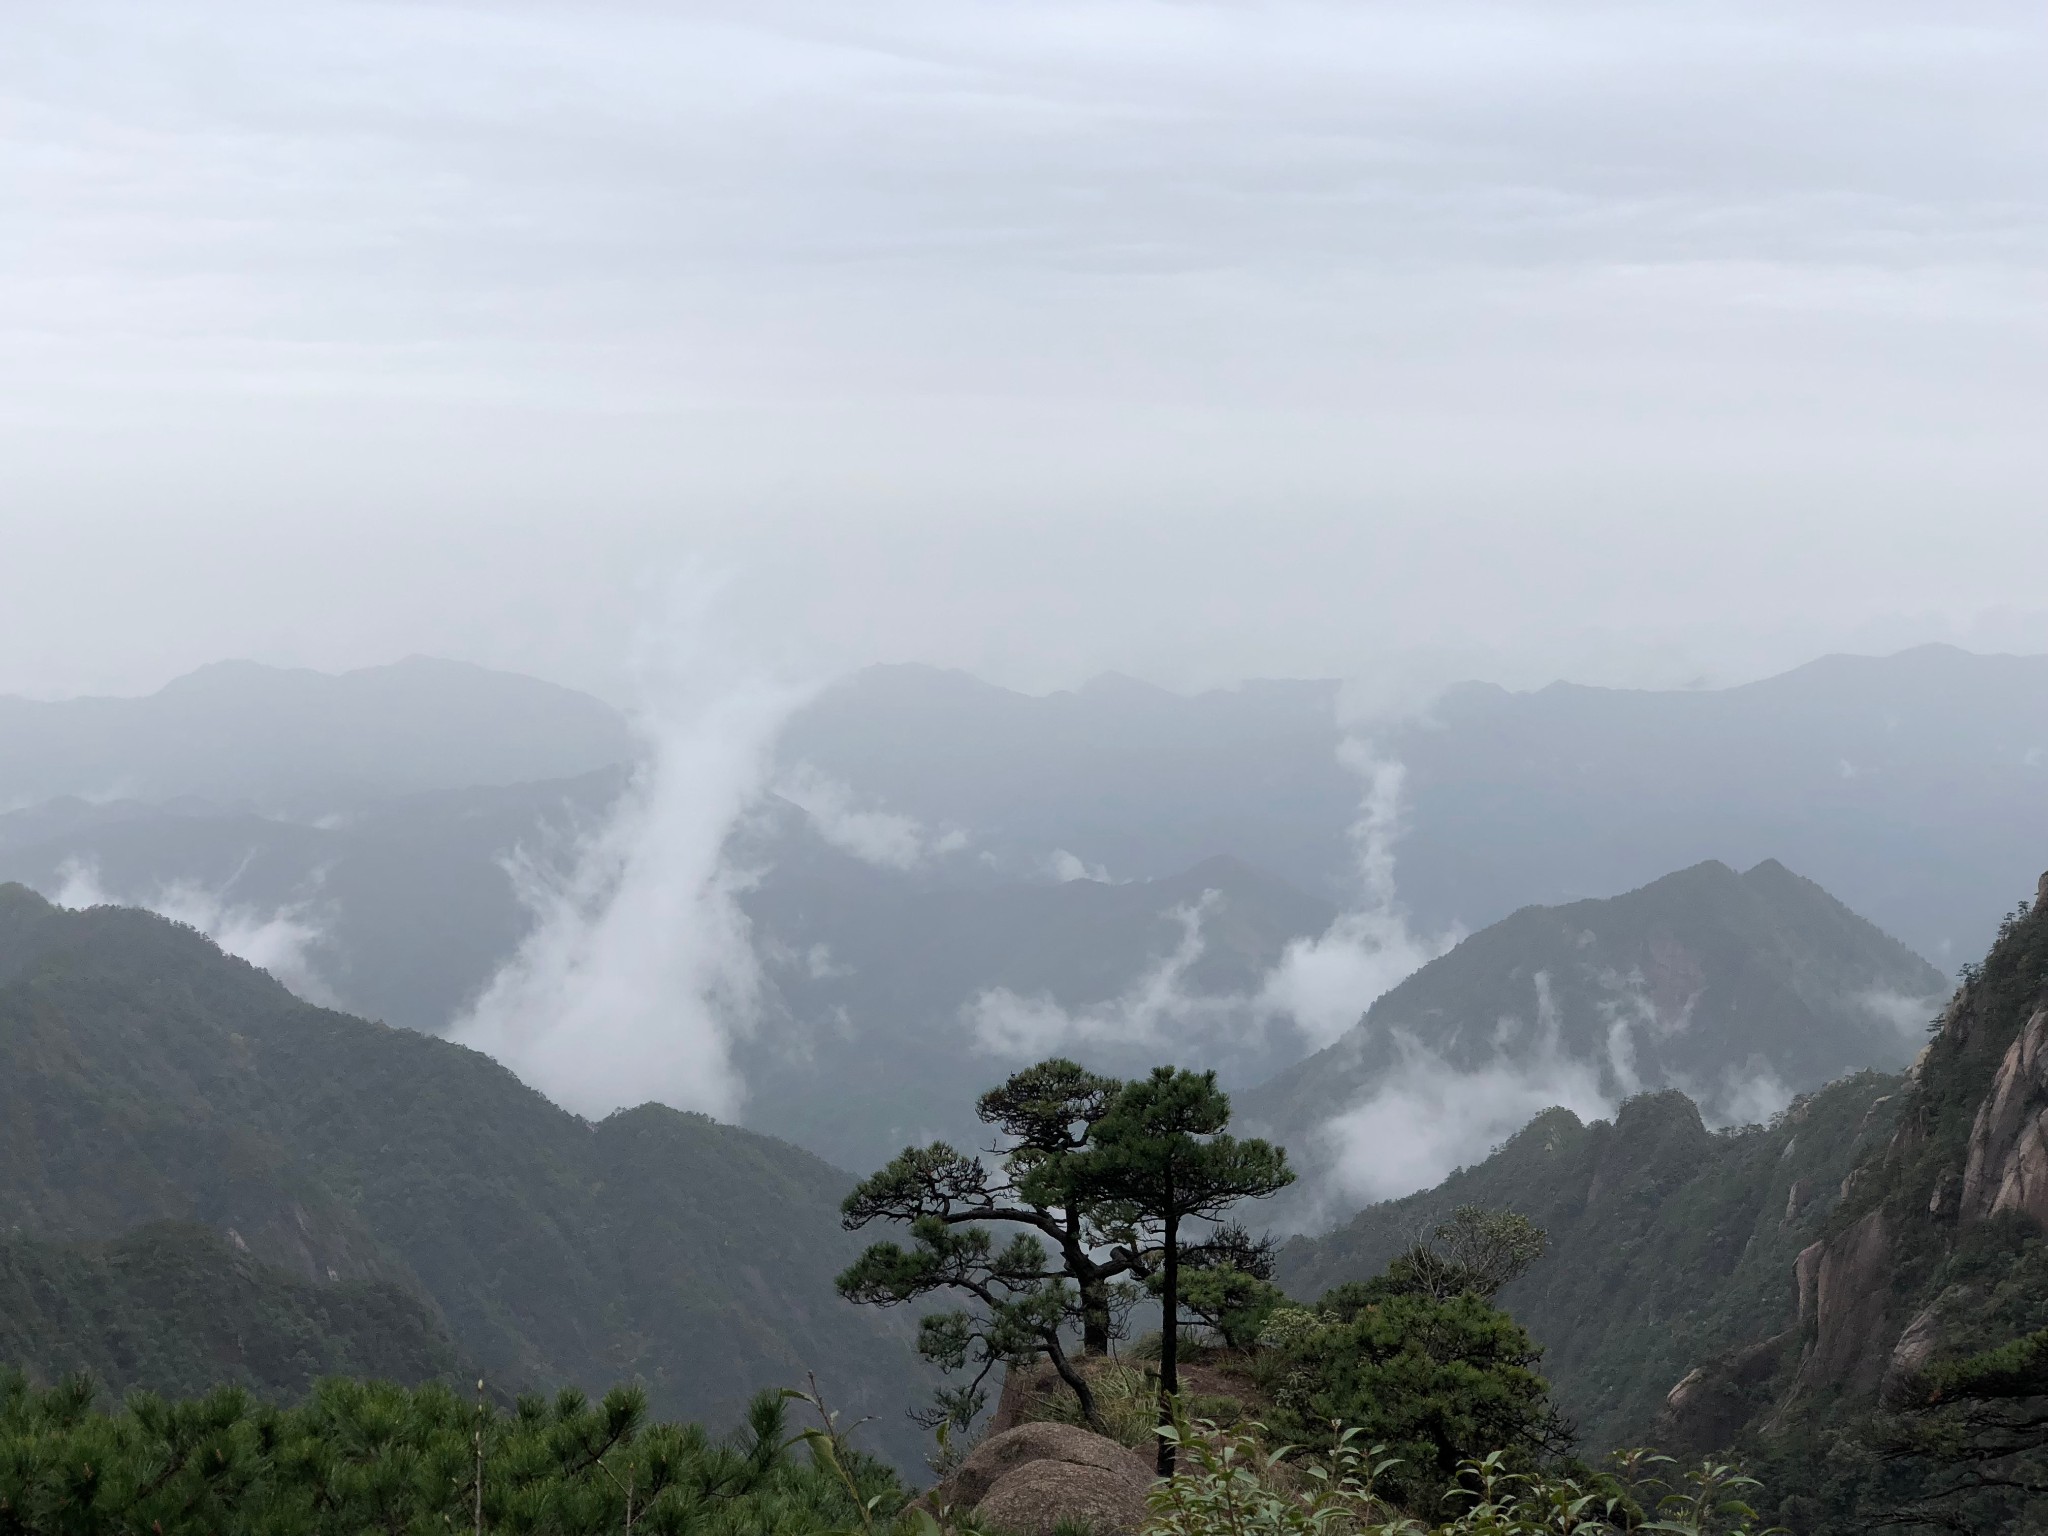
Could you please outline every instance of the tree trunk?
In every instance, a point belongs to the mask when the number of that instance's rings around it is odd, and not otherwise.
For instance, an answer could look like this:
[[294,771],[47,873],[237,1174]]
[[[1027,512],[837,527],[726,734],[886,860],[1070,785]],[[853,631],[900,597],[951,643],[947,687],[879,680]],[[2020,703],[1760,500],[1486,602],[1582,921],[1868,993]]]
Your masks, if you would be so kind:
[[1110,1318],[1106,1280],[1097,1272],[1084,1241],[1080,1214],[1070,1198],[1062,1247],[1066,1268],[1076,1283],[1080,1298],[1083,1330],[1082,1355],[1108,1355],[1110,1342]]
[[[1160,1429],[1171,1428],[1178,1387],[1178,1215],[1170,1194],[1166,1204],[1164,1231],[1159,1417]],[[1158,1440],[1157,1473],[1162,1478],[1174,1475],[1175,1447],[1171,1439],[1162,1434]]]
[[1093,1432],[1108,1437],[1108,1428],[1101,1419],[1092,1390],[1085,1378],[1074,1366],[1054,1333],[1046,1338],[1047,1353],[1060,1377],[1076,1395],[1083,1418]]
[[1098,1277],[1080,1281],[1080,1291],[1083,1333],[1083,1355],[1108,1355],[1110,1342],[1110,1317],[1107,1281]]

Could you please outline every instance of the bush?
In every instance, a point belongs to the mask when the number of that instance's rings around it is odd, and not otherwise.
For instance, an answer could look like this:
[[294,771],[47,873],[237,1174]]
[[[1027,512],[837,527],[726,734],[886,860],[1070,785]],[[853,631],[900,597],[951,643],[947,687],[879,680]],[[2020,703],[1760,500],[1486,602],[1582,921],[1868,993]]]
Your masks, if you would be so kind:
[[1354,1426],[1367,1442],[1384,1446],[1397,1465],[1387,1474],[1393,1494],[1412,1507],[1432,1507],[1469,1461],[1499,1452],[1512,1472],[1526,1472],[1569,1449],[1569,1433],[1550,1405],[1547,1385],[1534,1368],[1541,1353],[1514,1319],[1470,1293],[1444,1299],[1387,1288],[1370,1300],[1332,1292],[1325,1314],[1346,1319],[1311,1328],[1290,1319],[1277,1390],[1277,1426],[1288,1438],[1315,1448],[1329,1448],[1332,1423]]
[[1663,1479],[1670,1460],[1644,1452],[1623,1453],[1611,1474],[1579,1479],[1539,1471],[1515,1472],[1498,1452],[1463,1462],[1444,1502],[1454,1510],[1449,1519],[1433,1524],[1403,1512],[1385,1491],[1400,1463],[1381,1447],[1361,1447],[1357,1430],[1339,1431],[1327,1456],[1288,1469],[1285,1451],[1264,1453],[1254,1434],[1180,1419],[1172,1432],[1180,1445],[1179,1472],[1150,1491],[1146,1536],[1608,1536],[1613,1533],[1657,1531],[1672,1536],[1750,1536],[1756,1515],[1741,1496],[1756,1484],[1731,1466],[1707,1462],[1685,1475],[1676,1488]]

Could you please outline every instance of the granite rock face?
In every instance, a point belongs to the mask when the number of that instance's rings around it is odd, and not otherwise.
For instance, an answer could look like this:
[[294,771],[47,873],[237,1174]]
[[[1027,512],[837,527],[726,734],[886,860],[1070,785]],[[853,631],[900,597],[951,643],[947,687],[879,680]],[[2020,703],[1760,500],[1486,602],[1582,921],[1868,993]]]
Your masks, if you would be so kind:
[[1153,1469],[1139,1456],[1113,1441],[1074,1425],[1033,1421],[993,1434],[970,1453],[953,1473],[927,1494],[922,1502],[935,1511],[972,1512],[980,1523],[1013,1536],[1047,1536],[1063,1523],[1096,1530],[1102,1536],[1134,1536],[1146,1519],[1146,1492],[1153,1482]]

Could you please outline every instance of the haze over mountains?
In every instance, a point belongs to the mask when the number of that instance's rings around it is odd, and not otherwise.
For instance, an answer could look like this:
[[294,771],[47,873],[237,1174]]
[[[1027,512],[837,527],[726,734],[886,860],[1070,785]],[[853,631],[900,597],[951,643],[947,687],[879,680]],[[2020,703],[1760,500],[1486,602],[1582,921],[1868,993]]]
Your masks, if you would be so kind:
[[[1707,859],[1746,869],[1773,858],[1935,958],[1953,934],[1986,931],[2033,834],[2048,835],[2038,721],[2048,717],[2048,661],[1927,648],[1885,659],[1834,658],[1744,689],[1657,694],[1556,686],[1525,695],[1473,684],[1406,718],[1346,726],[1334,683],[1265,683],[1184,698],[1125,678],[1035,698],[925,667],[870,668],[799,707],[705,863],[675,878],[716,883],[733,905],[744,996],[706,1027],[742,1096],[699,1100],[855,1168],[929,1132],[968,1135],[971,1093],[1024,1058],[1059,1049],[1120,1073],[1163,1059],[1201,1060],[1245,1093],[1345,1034],[1375,996],[1467,933],[1534,901],[1613,896]],[[600,701],[479,669],[417,660],[336,679],[239,665],[211,669],[145,700],[5,705],[24,726],[5,761],[11,797],[63,790],[0,816],[0,873],[70,903],[137,901],[195,924],[313,998],[433,1033],[452,1027],[553,910],[587,840],[628,804],[645,744]],[[1564,1030],[1551,1069],[1518,1057],[1495,1120],[1546,1094],[1594,1110],[1637,1088],[1684,1084],[1720,1119],[1753,1115],[1840,1070],[1902,1061],[1902,1019],[1940,978],[1821,898],[1770,918],[1768,901],[1740,923],[1708,902],[1687,919],[1708,1000],[1740,992],[1813,1023],[1759,1052],[1716,1001],[1687,1013],[1685,980],[1629,937],[1584,954],[1522,938],[1482,935],[1423,977],[1463,976],[1436,1009],[1464,1010],[1465,1042],[1516,1018],[1539,1040],[1547,1005]],[[1302,1145],[1338,1146],[1326,1128],[1383,1088],[1393,1033],[1379,1030],[1377,1067],[1322,1074],[1297,1111],[1275,1113],[1273,1091],[1245,1098]],[[1456,1161],[1513,1128],[1476,1115],[1428,1157]],[[1612,1031],[1628,998],[1653,996],[1623,1071]],[[1745,944],[1776,957],[1739,983],[1730,979]],[[1814,1001],[1827,991],[1891,999],[1884,1009]],[[1369,1177],[1435,1177],[1429,1161]],[[650,1017],[670,1017],[657,996],[630,1000]],[[359,743],[334,760],[329,735]],[[1451,1049],[1457,1071],[1489,1070]]]
[[1939,971],[1810,883],[1771,860],[1739,875],[1717,861],[1699,865],[1618,897],[1523,910],[1471,936],[1385,994],[1344,1038],[1238,1098],[1241,1116],[1291,1148],[1308,1170],[1330,1169],[1349,1202],[1403,1193],[1443,1175],[1467,1148],[1492,1145],[1550,1104],[1597,1115],[1644,1091],[1683,1089],[1717,1125],[1767,1120],[1793,1097],[1865,1068],[1901,1069],[1920,1048],[1949,987]]
[[627,758],[631,739],[617,712],[588,695],[533,679],[457,662],[414,656],[391,665],[333,675],[229,660],[201,668],[144,697],[40,701],[0,696],[0,807],[12,809],[61,796],[163,802],[190,796],[226,807],[328,816],[362,801],[427,790],[516,783],[574,775]]

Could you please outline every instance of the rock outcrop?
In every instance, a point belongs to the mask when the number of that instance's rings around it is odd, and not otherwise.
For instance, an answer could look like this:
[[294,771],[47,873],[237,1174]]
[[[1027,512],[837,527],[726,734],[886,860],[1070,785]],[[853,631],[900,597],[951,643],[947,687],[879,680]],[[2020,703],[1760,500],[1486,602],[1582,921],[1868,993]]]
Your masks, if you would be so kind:
[[991,1435],[975,1448],[952,1474],[923,1497],[922,1503],[936,1511],[971,1512],[981,1525],[1016,1536],[1048,1536],[1063,1523],[1095,1531],[1102,1536],[1134,1536],[1147,1518],[1146,1493],[1154,1480],[1152,1468],[1141,1457],[1113,1441],[1073,1425],[1034,1421]]
[[1810,1249],[1801,1255],[1800,1271],[1802,1312],[1807,1299],[1805,1273],[1813,1273],[1811,1314],[1815,1327],[1813,1340],[1801,1362],[1797,1385],[1801,1391],[1829,1385],[1845,1385],[1857,1392],[1875,1391],[1892,1352],[1885,1327],[1889,1297],[1890,1239],[1885,1209],[1880,1205],[1820,1247],[1817,1264],[1806,1263]]
[[2036,1010],[2005,1053],[1988,1094],[1973,1122],[1961,1191],[1961,1215],[1966,1221],[2018,1210],[2048,1226],[2048,1008]]
[[[2048,1228],[2048,875],[2044,875],[2034,904],[2009,917],[1982,968],[1970,968],[1899,1096],[1893,1130],[1845,1176],[1824,1236],[1799,1252],[1792,1268],[1798,1315],[1793,1331],[1706,1363],[1686,1375],[1670,1393],[1660,1423],[1670,1445],[1715,1450],[1755,1425],[1768,1436],[1815,1410],[1832,1415],[1912,1403],[1926,1368],[2006,1326],[1983,1316],[1995,1290],[1950,1265],[1967,1228],[2005,1219],[2021,1230]],[[1795,1184],[1787,1200],[1788,1222],[1808,1194]],[[1999,1252],[2000,1236],[1983,1234],[1985,1254]]]
[[1681,1456],[1704,1455],[1726,1451],[1761,1406],[1766,1392],[1796,1334],[1791,1330],[1730,1353],[1690,1372],[1670,1391],[1656,1421],[1652,1440],[1663,1450]]

